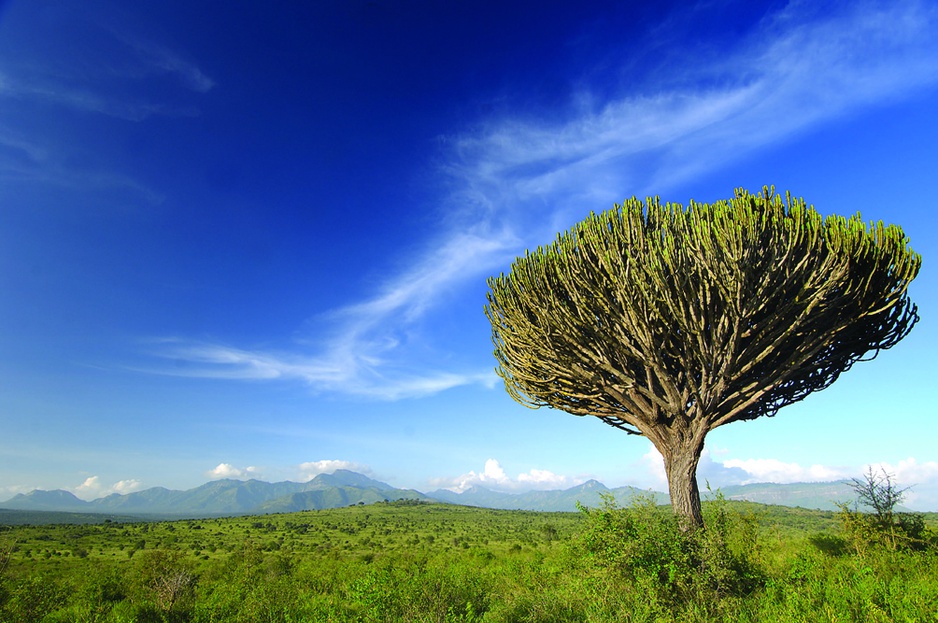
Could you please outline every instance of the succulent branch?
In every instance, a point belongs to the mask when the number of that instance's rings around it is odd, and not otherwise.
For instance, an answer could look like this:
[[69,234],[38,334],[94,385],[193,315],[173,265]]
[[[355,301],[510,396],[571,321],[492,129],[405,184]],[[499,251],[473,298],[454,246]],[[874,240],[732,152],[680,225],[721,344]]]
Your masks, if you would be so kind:
[[513,399],[532,408],[550,406],[579,416],[592,415],[615,427],[668,447],[678,439],[694,439],[723,424],[775,415],[779,409],[827,387],[854,364],[900,342],[919,318],[907,292],[921,265],[921,257],[908,247],[908,239],[899,226],[864,222],[859,215],[824,217],[802,200],[766,187],[758,196],[738,189],[733,199],[714,203],[662,204],[657,196],[644,202],[633,198],[601,214],[592,214],[550,244],[527,252],[513,263],[509,273],[490,278],[486,314],[491,323],[498,373]]

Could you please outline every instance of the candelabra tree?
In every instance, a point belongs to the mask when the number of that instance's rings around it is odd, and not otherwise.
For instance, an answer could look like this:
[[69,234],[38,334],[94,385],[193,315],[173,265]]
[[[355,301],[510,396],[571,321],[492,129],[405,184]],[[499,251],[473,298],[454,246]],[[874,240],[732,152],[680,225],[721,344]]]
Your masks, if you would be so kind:
[[658,198],[632,199],[600,214],[592,214],[552,242],[515,260],[509,273],[490,278],[485,312],[491,323],[498,373],[513,399],[529,407],[550,406],[578,416],[593,416],[618,429],[648,438],[663,457],[673,510],[687,530],[703,524],[696,473],[706,434],[721,425],[775,415],[779,409],[827,387],[858,360],[870,359],[904,338],[919,318],[906,290],[921,267],[921,257],[911,250],[900,226],[866,223],[859,217],[823,216],[802,200],[767,187],[756,196],[740,188],[730,200],[713,203],[662,204]]

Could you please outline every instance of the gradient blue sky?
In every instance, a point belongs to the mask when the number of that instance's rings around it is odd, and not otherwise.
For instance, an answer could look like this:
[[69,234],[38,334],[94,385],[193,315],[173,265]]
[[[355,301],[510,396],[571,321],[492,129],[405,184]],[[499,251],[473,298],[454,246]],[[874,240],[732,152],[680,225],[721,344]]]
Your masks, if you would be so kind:
[[587,215],[633,195],[708,202],[771,184],[805,198],[823,211],[901,224],[925,264],[911,291],[923,318],[904,343],[845,374],[834,386],[766,420],[730,425],[709,435],[699,477],[715,486],[758,481],[789,482],[859,476],[868,465],[882,465],[908,486],[912,508],[938,511],[938,456],[935,419],[936,191],[938,164],[938,5],[929,1],[469,2],[327,0],[298,3],[127,2],[16,0],[0,5],[0,501],[35,488],[71,490],[84,499],[156,486],[185,489],[217,477],[303,480],[343,466],[399,486],[427,490],[478,484],[508,490],[567,487],[594,477],[611,486],[665,487],[660,462],[647,442],[588,419],[515,405],[496,381],[489,324],[483,314],[486,278]]

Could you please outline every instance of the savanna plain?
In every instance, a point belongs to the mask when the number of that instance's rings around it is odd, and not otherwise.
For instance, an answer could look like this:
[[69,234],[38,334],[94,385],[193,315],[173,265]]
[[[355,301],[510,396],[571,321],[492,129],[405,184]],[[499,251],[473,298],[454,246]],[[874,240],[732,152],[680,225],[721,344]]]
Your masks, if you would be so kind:
[[29,524],[0,526],[0,622],[172,622],[429,621],[443,622],[652,621],[938,621],[938,518],[937,514],[861,513],[844,505],[839,513],[726,501],[718,494],[704,504],[705,529],[682,531],[668,508],[640,496],[624,508],[608,498],[602,506],[573,513],[506,511],[404,501],[275,515],[158,521],[126,521],[100,518],[100,523],[39,525],[38,516],[24,518]]

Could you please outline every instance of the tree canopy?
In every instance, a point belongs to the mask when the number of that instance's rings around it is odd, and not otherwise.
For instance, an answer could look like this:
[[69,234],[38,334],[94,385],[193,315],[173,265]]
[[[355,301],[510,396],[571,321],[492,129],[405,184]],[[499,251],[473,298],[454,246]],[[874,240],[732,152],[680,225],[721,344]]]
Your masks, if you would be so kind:
[[490,278],[486,314],[492,325],[497,371],[512,398],[529,407],[549,406],[580,416],[592,415],[628,433],[646,436],[664,457],[674,511],[692,524],[702,524],[695,471],[707,432],[727,423],[775,415],[780,408],[827,387],[855,363],[899,343],[919,318],[906,290],[921,266],[921,257],[909,248],[908,239],[897,225],[867,224],[859,217],[824,216],[801,200],[767,187],[756,196],[740,188],[730,200],[713,203],[662,204],[658,197],[642,202],[635,197],[600,214],[592,214],[552,242],[516,259],[509,273]]

